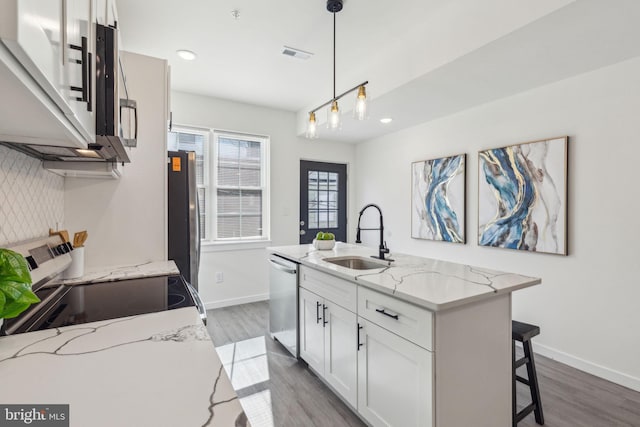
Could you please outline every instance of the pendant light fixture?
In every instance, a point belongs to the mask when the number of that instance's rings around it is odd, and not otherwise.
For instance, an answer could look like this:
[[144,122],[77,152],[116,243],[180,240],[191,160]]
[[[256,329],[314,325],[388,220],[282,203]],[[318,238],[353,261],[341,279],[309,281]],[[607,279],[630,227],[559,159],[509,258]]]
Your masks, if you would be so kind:
[[359,120],[364,120],[367,116],[367,96],[365,86],[369,83],[366,81],[336,96],[336,14],[342,10],[343,6],[343,0],[327,0],[326,9],[333,14],[333,98],[309,112],[309,116],[306,135],[307,138],[317,138],[317,129],[316,112],[322,108],[327,106],[331,106],[327,111],[327,127],[332,130],[336,130],[341,128],[341,114],[338,100],[348,94],[358,90],[354,112],[354,117]]

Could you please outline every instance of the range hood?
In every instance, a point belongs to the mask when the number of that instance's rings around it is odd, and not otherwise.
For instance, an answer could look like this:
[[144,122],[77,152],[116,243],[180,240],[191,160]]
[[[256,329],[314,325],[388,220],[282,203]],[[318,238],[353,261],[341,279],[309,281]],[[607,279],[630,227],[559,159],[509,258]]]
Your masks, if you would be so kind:
[[88,145],[87,149],[76,148],[45,145],[2,142],[0,143],[35,158],[45,161],[71,161],[75,162],[80,161],[102,161],[126,163],[130,162],[127,152],[122,143],[121,139],[116,137],[100,136],[96,136],[97,143]]
[[120,167],[120,163],[115,162],[95,161],[94,162],[88,161],[43,161],[43,168],[61,176],[73,178],[88,178],[111,179],[118,179],[122,174]]

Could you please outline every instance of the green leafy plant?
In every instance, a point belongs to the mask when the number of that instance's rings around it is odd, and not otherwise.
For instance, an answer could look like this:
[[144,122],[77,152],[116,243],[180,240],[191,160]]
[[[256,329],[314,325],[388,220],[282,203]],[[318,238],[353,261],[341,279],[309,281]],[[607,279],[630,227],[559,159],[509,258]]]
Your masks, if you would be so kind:
[[23,256],[15,252],[5,249],[0,249],[0,319],[16,317],[34,303],[40,302],[39,298],[34,294],[31,288],[31,279],[27,262]]
[[335,235],[332,233],[326,233],[321,231],[319,232],[318,232],[316,236],[316,240],[333,240],[335,239]]

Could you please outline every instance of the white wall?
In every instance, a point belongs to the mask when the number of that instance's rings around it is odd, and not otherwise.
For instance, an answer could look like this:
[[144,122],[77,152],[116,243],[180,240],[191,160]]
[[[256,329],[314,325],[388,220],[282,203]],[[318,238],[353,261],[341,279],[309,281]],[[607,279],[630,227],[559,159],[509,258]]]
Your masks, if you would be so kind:
[[156,58],[125,52],[122,56],[130,97],[137,101],[139,118],[138,147],[129,150],[130,164],[125,164],[123,176],[118,180],[83,179],[65,178],[65,225],[71,233],[86,229],[89,235],[86,245],[86,268],[140,263],[166,259],[166,186],[167,156],[166,152],[167,96],[167,62]]
[[[374,200],[382,206],[388,231],[387,238],[391,250],[483,266],[542,277],[543,285],[514,293],[513,318],[541,325],[541,335],[535,339],[534,348],[541,353],[640,391],[640,263],[638,257],[640,199],[637,187],[640,153],[640,58],[626,62],[472,109],[462,113],[359,144],[356,153],[356,177],[357,206]],[[569,134],[569,257],[519,252],[477,246],[477,225],[478,151],[484,149]],[[410,239],[410,165],[412,161],[429,159],[459,153],[467,153],[467,245]]]
[[[270,207],[271,227],[271,246],[298,244],[299,198],[299,159],[324,161],[348,164],[348,174],[353,168],[355,146],[317,140],[309,141],[295,136],[295,113],[181,92],[171,92],[171,105],[174,124],[189,125],[270,136],[270,173],[271,195]],[[268,298],[268,265],[266,261],[267,253],[264,248],[229,251],[217,251],[211,252],[212,248],[204,246],[202,255],[199,282],[199,291],[208,308],[254,301]],[[353,212],[354,182],[349,179],[349,212]],[[215,283],[215,272],[223,272],[224,283]],[[349,236],[355,232],[350,225]]]

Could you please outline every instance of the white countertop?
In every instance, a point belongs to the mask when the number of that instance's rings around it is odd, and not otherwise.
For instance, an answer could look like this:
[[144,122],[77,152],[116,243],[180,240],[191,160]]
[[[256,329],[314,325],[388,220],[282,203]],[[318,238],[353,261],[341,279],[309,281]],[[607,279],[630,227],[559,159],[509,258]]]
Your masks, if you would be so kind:
[[127,265],[108,267],[104,267],[87,270],[83,276],[73,279],[57,279],[50,282],[45,286],[53,286],[61,284],[70,285],[93,283],[105,282],[147,277],[161,276],[179,274],[179,270],[173,260],[167,261],[159,261],[133,265]]
[[325,258],[350,256],[360,256],[376,261],[383,262],[369,257],[378,253],[377,249],[363,246],[337,242],[333,250],[317,250],[311,245],[299,245],[271,247],[266,250],[297,262],[357,283],[434,311],[452,308],[489,297],[540,284],[542,279],[516,274],[439,260],[396,253],[389,255],[394,261],[378,269],[366,270],[354,270],[324,261]]
[[244,426],[249,424],[207,332],[194,307],[14,335],[0,338],[0,401],[4,404],[70,404],[70,426],[110,427],[115,426]]

